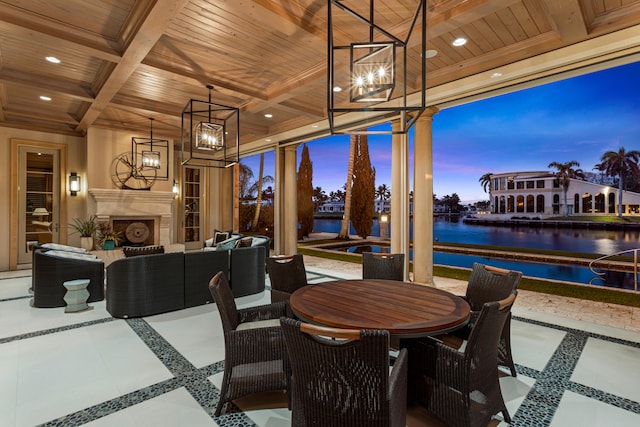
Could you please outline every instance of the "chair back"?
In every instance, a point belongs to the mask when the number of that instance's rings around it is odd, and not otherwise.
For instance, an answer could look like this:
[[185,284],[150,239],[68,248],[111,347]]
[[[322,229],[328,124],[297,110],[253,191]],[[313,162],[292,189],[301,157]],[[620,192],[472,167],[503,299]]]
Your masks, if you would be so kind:
[[477,390],[487,396],[491,397],[491,402],[499,396],[493,394],[500,393],[499,387],[495,388],[495,379],[498,375],[497,366],[499,342],[502,330],[518,292],[514,290],[504,300],[489,302],[484,304],[469,337],[465,351],[465,364],[470,383],[469,390]]
[[363,279],[382,279],[404,281],[404,259],[405,255],[401,253],[397,254],[363,252],[362,257],[362,265]]
[[466,291],[466,298],[470,305],[472,311],[480,312],[486,302],[503,300],[509,296],[517,287],[522,276],[521,272],[497,268],[479,263],[474,263]]
[[236,329],[239,323],[239,316],[233,294],[226,277],[223,272],[218,272],[210,281],[209,286],[209,290],[216,304],[222,321],[223,329],[225,333]]
[[389,333],[384,330],[374,330],[348,331],[331,328],[321,328],[288,318],[280,318],[290,360],[293,380],[292,409],[292,425],[333,427],[338,426],[390,426],[390,410],[388,401],[389,371]]
[[307,285],[306,271],[303,259],[303,255],[299,254],[269,257],[266,262],[266,267],[269,277],[271,285],[271,302],[288,301],[291,294],[296,290]]

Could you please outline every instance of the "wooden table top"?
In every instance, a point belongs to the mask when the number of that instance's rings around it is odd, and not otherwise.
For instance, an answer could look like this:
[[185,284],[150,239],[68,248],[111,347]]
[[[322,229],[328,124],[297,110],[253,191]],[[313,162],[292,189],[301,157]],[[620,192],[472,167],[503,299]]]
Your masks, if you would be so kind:
[[291,295],[290,302],[291,309],[302,320],[331,327],[361,329],[387,329],[392,336],[411,337],[434,335],[447,332],[459,328],[468,322],[470,308],[466,301],[459,297],[450,293],[433,287],[391,280],[339,280],[315,285],[309,285],[297,290]]

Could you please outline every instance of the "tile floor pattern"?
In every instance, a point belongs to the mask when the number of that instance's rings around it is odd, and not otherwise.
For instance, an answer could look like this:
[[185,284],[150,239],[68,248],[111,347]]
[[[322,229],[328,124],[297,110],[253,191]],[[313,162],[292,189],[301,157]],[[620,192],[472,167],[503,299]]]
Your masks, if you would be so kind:
[[[64,314],[64,308],[38,309],[29,306],[30,271],[0,273],[0,426],[7,426],[115,426],[241,426],[282,427],[290,425],[290,416],[283,393],[270,393],[238,399],[236,407],[219,417],[213,415],[222,378],[224,351],[222,330],[215,304],[139,319],[114,319],[107,313],[104,301],[92,304],[92,311]],[[519,377],[503,376],[501,384],[513,426],[638,426],[640,420],[640,333],[621,334],[627,339],[587,331],[594,328],[568,327],[522,316],[514,311],[512,342]],[[360,272],[308,269],[310,283],[319,283],[336,278],[357,278]],[[444,425],[420,408],[408,408],[408,426],[440,426]],[[249,306],[268,302],[268,292],[238,299],[238,306]],[[506,425],[498,420],[490,425]]]

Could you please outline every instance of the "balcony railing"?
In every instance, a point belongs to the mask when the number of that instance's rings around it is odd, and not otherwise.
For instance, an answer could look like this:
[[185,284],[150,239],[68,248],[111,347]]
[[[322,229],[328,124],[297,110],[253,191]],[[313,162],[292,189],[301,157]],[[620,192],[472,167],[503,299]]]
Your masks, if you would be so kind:
[[[626,254],[633,253],[633,267],[634,287],[634,291],[637,292],[638,290],[638,252],[640,251],[640,247],[635,249],[631,249],[600,257],[591,261],[589,265],[590,270],[597,276],[604,276],[606,273],[598,270],[598,268],[602,268],[602,264],[606,260],[617,256],[621,256]],[[625,262],[617,262],[618,266],[622,265],[626,266],[629,264]],[[601,265],[597,266],[599,263]]]

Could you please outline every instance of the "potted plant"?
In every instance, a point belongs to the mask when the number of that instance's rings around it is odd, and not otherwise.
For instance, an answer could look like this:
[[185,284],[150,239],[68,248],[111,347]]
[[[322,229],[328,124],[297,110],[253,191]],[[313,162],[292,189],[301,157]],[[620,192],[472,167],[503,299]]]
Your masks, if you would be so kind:
[[100,224],[98,227],[98,239],[97,243],[101,246],[103,250],[110,250],[115,248],[121,242],[123,237],[122,232],[113,230],[108,224]]
[[88,251],[92,250],[94,245],[94,239],[97,228],[96,215],[92,215],[86,220],[79,218],[74,218],[73,223],[69,224],[74,230],[74,233],[80,233],[80,243],[81,247]]

